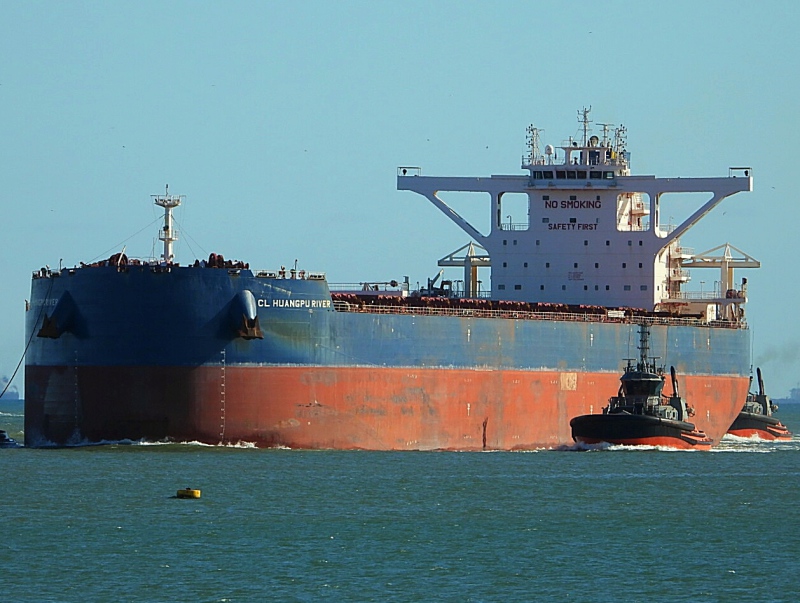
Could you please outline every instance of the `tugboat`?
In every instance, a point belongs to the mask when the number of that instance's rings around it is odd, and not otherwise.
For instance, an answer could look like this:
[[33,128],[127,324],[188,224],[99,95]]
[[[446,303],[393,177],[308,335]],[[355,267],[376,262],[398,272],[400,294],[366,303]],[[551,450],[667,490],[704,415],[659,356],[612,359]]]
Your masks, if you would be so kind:
[[4,430],[0,430],[0,448],[13,448],[20,447],[16,440],[8,436],[7,432]]
[[665,381],[664,368],[656,366],[655,361],[648,358],[649,342],[649,327],[645,324],[640,324],[640,359],[634,366],[633,359],[627,359],[628,365],[620,379],[621,383],[617,396],[612,396],[601,414],[591,414],[574,417],[570,422],[573,440],[580,443],[591,444],[606,443],[622,445],[635,445],[666,446],[675,448],[709,450],[714,443],[703,431],[697,430],[694,424],[687,420],[695,413],[680,396],[675,369],[670,367],[673,394],[669,396],[662,393]]
[[748,393],[744,407],[728,430],[729,434],[741,437],[748,437],[757,436],[764,440],[792,440],[792,433],[780,421],[771,415],[779,409],[766,394],[760,368],[757,368],[758,394],[752,392]]

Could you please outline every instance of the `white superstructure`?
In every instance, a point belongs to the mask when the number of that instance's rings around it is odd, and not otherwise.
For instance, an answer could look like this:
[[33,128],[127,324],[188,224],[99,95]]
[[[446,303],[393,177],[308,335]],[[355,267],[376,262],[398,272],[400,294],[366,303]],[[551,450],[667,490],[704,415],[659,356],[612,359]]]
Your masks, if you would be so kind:
[[[705,178],[657,178],[651,175],[631,175],[624,128],[602,124],[602,136],[591,135],[588,108],[578,112],[583,134],[578,141],[571,138],[557,147],[547,145],[543,154],[539,148],[539,130],[531,126],[528,130],[529,151],[521,163],[530,175],[495,175],[488,177],[422,177],[420,168],[398,168],[398,189],[422,194],[489,253],[491,269],[491,295],[493,299],[638,308],[704,315],[709,319],[739,320],[743,314],[741,307],[745,302],[746,279],[737,285],[733,281],[733,267],[758,267],[758,262],[752,258],[734,258],[726,244],[726,255],[700,262],[692,252],[681,247],[679,237],[726,197],[753,188],[750,168],[729,168],[729,177]],[[447,191],[487,193],[491,209],[491,230],[484,235],[438,196]],[[661,220],[660,197],[667,193],[698,193],[708,193],[711,197],[680,225],[672,226]],[[690,294],[682,288],[690,278],[684,267],[720,267],[722,275],[717,288]],[[512,193],[527,195],[527,220],[512,222],[504,207],[503,196]]]

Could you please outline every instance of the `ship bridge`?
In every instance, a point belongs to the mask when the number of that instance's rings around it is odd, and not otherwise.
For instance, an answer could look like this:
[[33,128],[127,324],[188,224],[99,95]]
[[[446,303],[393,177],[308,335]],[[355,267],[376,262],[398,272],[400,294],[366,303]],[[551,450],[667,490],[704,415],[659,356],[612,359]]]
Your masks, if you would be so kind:
[[[423,175],[420,167],[398,167],[397,188],[422,195],[488,252],[491,269],[491,294],[494,299],[641,308],[651,311],[684,295],[683,287],[688,281],[682,268],[700,267],[689,262],[682,266],[679,238],[728,196],[753,189],[751,168],[729,168],[727,177],[693,178],[659,178],[653,175],[632,175],[625,128],[603,123],[600,137],[591,133],[588,108],[579,113],[581,135],[540,151],[540,129],[528,127],[528,153],[522,158],[522,168],[528,170],[528,175],[492,175],[488,177],[443,177]],[[491,215],[491,228],[485,235],[440,197],[442,192],[484,192]],[[707,193],[710,197],[683,222],[674,226],[661,221],[660,200],[667,193]],[[525,220],[505,221],[504,194],[524,195],[527,202]],[[671,304],[671,310],[689,312],[697,308]],[[731,285],[731,289],[742,290],[741,286]]]

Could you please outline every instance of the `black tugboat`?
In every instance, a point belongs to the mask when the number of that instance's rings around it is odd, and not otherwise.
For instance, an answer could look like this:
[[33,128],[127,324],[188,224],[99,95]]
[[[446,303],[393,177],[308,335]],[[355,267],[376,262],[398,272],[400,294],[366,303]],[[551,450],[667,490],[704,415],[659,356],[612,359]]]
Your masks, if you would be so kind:
[[608,406],[604,408],[602,414],[591,414],[574,417],[570,422],[574,441],[587,444],[608,443],[612,444],[666,446],[675,448],[709,450],[714,442],[702,431],[697,430],[694,424],[687,421],[693,412],[680,397],[675,369],[671,366],[672,396],[661,393],[665,382],[664,367],[657,367],[654,361],[648,358],[649,342],[649,327],[643,323],[640,327],[640,358],[635,366],[630,358],[624,373],[620,379],[621,383],[618,395],[610,398]]
[[779,409],[766,394],[760,368],[757,368],[758,394],[752,392],[748,393],[744,407],[728,430],[729,434],[741,437],[748,437],[757,436],[764,440],[792,440],[792,433],[780,421],[771,415]]
[[0,430],[0,448],[15,448],[20,447],[16,440],[8,436],[7,432],[4,430]]

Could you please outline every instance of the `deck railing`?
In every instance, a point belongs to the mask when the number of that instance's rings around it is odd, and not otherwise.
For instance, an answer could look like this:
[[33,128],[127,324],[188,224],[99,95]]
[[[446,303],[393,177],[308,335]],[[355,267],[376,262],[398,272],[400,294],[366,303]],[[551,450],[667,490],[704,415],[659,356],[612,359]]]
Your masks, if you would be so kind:
[[334,299],[333,306],[335,311],[378,314],[401,314],[421,316],[447,316],[465,318],[485,318],[580,322],[589,323],[620,323],[677,326],[706,326],[716,328],[745,329],[748,325],[743,321],[739,322],[719,320],[707,321],[697,318],[666,317],[641,315],[619,316],[609,316],[607,314],[595,313],[543,312],[482,309],[470,308],[450,308],[423,306],[400,305],[358,304]]

